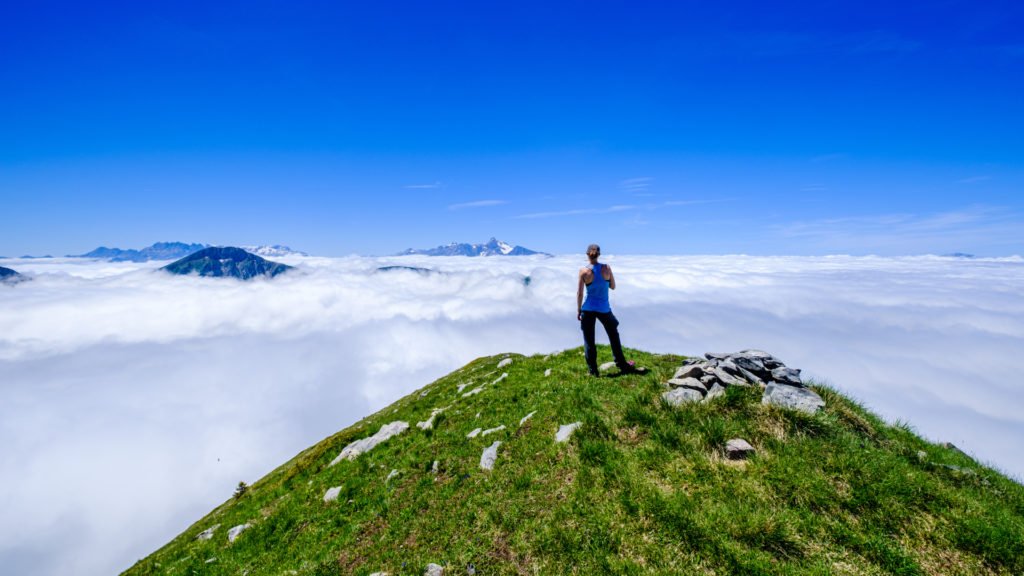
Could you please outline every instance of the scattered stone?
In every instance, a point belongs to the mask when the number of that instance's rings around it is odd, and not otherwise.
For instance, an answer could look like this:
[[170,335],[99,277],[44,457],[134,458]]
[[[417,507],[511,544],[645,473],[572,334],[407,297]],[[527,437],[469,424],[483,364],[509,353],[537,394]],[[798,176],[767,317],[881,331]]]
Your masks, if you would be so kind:
[[375,572],[369,575],[370,576],[389,576],[391,575],[387,572]]
[[702,401],[703,402],[708,402],[715,398],[717,398],[725,395],[725,388],[721,386],[716,382],[710,388]]
[[420,394],[419,397],[422,398],[427,396],[430,390],[428,388],[427,390],[423,390]]
[[462,393],[462,397],[469,397],[478,393],[482,392],[484,386],[480,386],[472,390],[463,394]]
[[467,438],[474,438],[478,436],[481,432],[483,428],[476,428],[467,434]]
[[691,364],[680,367],[674,374],[673,379],[697,378],[698,379],[704,375],[704,367],[700,364]]
[[727,441],[726,446],[726,454],[729,459],[734,460],[744,460],[755,454],[755,450],[745,439],[735,438]]
[[780,383],[798,387],[802,387],[803,383],[800,376],[801,370],[789,368],[784,366],[780,366],[771,371],[771,376],[773,380]]
[[339,498],[342,486],[338,486],[336,487],[332,487],[327,490],[323,497],[323,502],[327,503],[335,501]]
[[351,460],[370,450],[379,444],[403,432],[409,428],[409,423],[402,421],[396,421],[382,426],[379,431],[372,436],[355,441],[346,446],[338,456],[328,466],[332,466],[344,459]]
[[703,400],[704,394],[696,390],[680,387],[667,391],[662,394],[662,398],[672,406],[679,406],[685,403],[692,402],[698,402]]
[[227,538],[229,543],[233,543],[239,536],[242,532],[252,527],[250,523],[247,523],[230,528],[227,534]]
[[717,383],[718,381],[717,377],[712,374],[707,375],[703,376],[699,379],[706,387],[710,387],[713,384]]
[[207,564],[209,564],[217,561],[217,557],[211,557],[204,562]]
[[476,412],[475,418],[479,419],[481,415],[481,414],[479,411],[477,414]]
[[464,384],[459,384],[457,387],[457,393],[462,393],[465,388],[469,386],[469,383],[462,383]]
[[492,382],[491,385],[495,385],[503,380],[508,377],[508,373],[502,373],[499,377]]
[[818,394],[809,389],[778,383],[770,383],[762,395],[762,404],[769,404],[799,410],[811,414],[817,413],[825,404]]
[[519,423],[519,426],[521,426],[535,414],[536,414],[536,410],[528,414],[521,419]]
[[599,371],[604,372],[616,367],[616,366],[615,362],[608,362],[601,364],[599,367]]
[[689,388],[697,391],[704,395],[707,391],[707,387],[698,379],[690,377],[680,379],[674,378],[668,381],[669,386],[675,388]]
[[500,425],[500,426],[493,428],[485,430],[481,433],[481,437],[504,430],[506,428],[505,425]]
[[428,420],[417,423],[417,427],[424,430],[431,429],[433,426],[435,417],[449,407],[443,408],[436,408],[432,410],[431,415]]
[[443,576],[444,572],[444,568],[440,565],[433,563],[428,564],[424,573],[424,576]]
[[498,363],[497,368],[500,369],[512,364],[513,360],[510,358],[505,358]]
[[561,425],[555,435],[555,443],[561,443],[566,442],[577,429],[581,426],[581,422],[575,422],[569,424]]
[[748,386],[748,383],[734,376],[722,367],[717,367],[713,369],[714,376],[723,384],[729,386]]
[[545,370],[544,375],[546,377],[551,375],[552,371],[553,370],[549,368]]
[[470,576],[474,576],[476,573],[475,565],[473,563],[469,563],[467,566],[467,575]]
[[385,483],[391,482],[389,481],[400,474],[400,472],[396,469],[392,469],[386,478]]
[[220,524],[216,524],[200,533],[197,537],[197,541],[198,540],[206,541],[212,539],[213,535],[217,528],[219,528]]
[[432,465],[431,470],[432,473],[437,474],[439,471],[439,461],[435,460]]
[[498,448],[501,444],[500,440],[495,442],[484,450],[480,459],[480,467],[485,470],[492,470],[496,461]]

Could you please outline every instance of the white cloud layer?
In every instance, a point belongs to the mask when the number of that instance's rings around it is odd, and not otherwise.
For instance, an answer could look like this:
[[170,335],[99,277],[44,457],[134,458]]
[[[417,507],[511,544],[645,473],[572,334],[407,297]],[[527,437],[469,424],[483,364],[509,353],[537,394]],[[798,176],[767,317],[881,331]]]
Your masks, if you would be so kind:
[[[112,263],[65,259],[0,262],[35,277],[33,281],[0,288],[0,502],[0,565],[13,574],[117,573],[158,547],[226,498],[240,479],[250,483],[309,445],[478,356],[503,352],[549,352],[582,344],[575,319],[576,257],[487,259],[412,257],[295,258],[281,259],[301,269],[268,282],[169,276],[153,269],[160,264]],[[1024,345],[1024,262],[1020,258],[966,260],[931,257],[611,257],[619,284],[612,301],[626,346],[682,354],[761,348],[856,397],[886,417],[909,422],[930,439],[952,442],[1020,478],[1024,467],[1017,457],[1024,435],[1024,397],[1016,359]],[[377,267],[396,264],[429,267],[446,273],[423,275],[408,271],[377,272]]]

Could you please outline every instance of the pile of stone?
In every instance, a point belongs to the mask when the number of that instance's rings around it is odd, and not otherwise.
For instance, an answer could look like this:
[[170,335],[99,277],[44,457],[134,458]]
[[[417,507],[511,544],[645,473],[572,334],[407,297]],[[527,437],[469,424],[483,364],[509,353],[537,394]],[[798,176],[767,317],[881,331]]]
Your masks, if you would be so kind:
[[687,360],[666,384],[669,389],[661,395],[670,404],[676,406],[690,402],[706,402],[724,394],[728,386],[756,386],[763,389],[762,403],[797,409],[813,414],[825,405],[824,401],[813,391],[805,387],[800,375],[800,370],[787,367],[781,360],[766,352],[758,350],[746,350],[735,353],[706,353],[704,359],[694,358]]

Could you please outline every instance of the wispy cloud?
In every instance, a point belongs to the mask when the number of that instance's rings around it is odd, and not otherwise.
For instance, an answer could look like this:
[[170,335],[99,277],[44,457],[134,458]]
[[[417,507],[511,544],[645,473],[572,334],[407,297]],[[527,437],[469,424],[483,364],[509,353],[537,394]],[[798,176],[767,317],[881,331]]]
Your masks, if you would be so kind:
[[406,189],[436,189],[445,187],[444,183],[438,181],[433,183],[427,184],[419,184],[407,185],[403,187]]
[[962,184],[971,184],[990,180],[993,178],[989,175],[979,175],[958,180],[957,183]]
[[620,181],[620,187],[627,192],[636,195],[644,195],[643,193],[647,192],[654,180],[652,177],[635,177]]
[[480,200],[453,204],[448,206],[448,210],[457,210],[471,208],[477,208],[495,206],[508,204],[508,201],[504,200],[491,199],[489,200]]
[[519,219],[533,219],[596,214],[604,214],[634,210],[638,207],[634,205],[616,205],[611,207],[601,208],[594,208],[576,209],[561,211],[538,212],[519,215],[514,218]]

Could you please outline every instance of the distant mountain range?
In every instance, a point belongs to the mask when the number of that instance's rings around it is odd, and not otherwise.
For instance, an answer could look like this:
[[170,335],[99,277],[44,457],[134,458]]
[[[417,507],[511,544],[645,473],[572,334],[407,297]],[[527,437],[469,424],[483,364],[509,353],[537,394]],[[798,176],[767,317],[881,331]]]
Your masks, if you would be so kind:
[[273,277],[292,269],[293,267],[278,263],[269,261],[244,249],[235,247],[208,247],[188,255],[160,269],[179,275],[195,274],[207,277],[231,277],[246,280],[259,276]]
[[430,249],[409,249],[397,255],[457,256],[498,256],[551,255],[546,253],[535,251],[516,245],[515,246],[492,237],[488,242],[482,244],[454,243]]
[[[114,262],[145,262],[153,260],[176,260],[210,247],[208,244],[173,242],[159,242],[140,250],[100,247],[85,254],[68,256],[74,257],[105,259]],[[278,257],[292,255],[309,256],[305,253],[293,250],[286,246],[274,245],[272,246],[246,246],[241,248],[258,256],[269,257]]]

